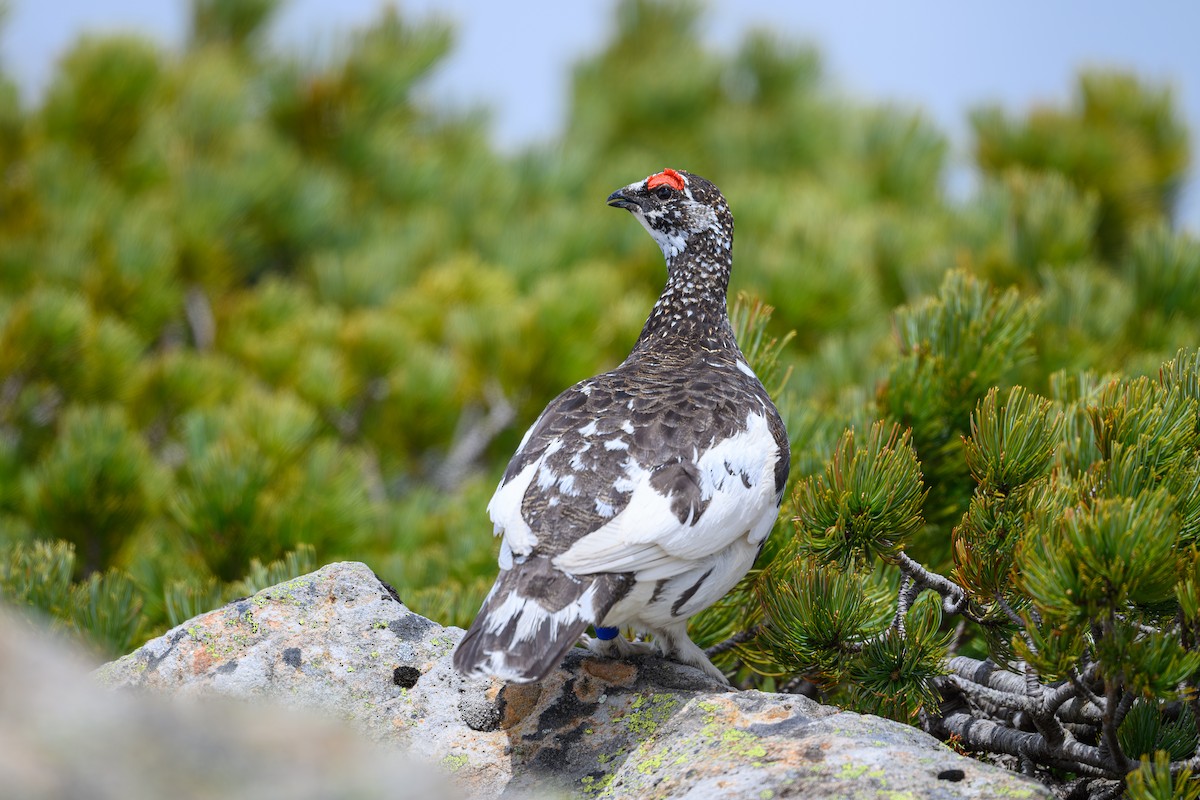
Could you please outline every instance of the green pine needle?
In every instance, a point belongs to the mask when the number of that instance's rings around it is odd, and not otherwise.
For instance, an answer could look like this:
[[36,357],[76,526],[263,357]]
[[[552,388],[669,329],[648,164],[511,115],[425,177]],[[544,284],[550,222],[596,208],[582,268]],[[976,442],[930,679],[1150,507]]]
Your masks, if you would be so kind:
[[1126,792],[1130,800],[1197,800],[1200,796],[1200,780],[1192,778],[1192,770],[1186,767],[1173,774],[1171,768],[1169,755],[1165,752],[1161,750],[1154,753],[1153,759],[1143,754],[1139,767],[1127,776]]
[[845,569],[856,568],[880,558],[891,558],[903,547],[907,538],[923,526],[922,505],[926,496],[920,466],[912,447],[909,432],[880,421],[875,423],[860,445],[853,430],[846,431],[837,444],[823,475],[804,480],[796,488],[797,532],[801,545],[820,557]]
[[749,365],[767,389],[769,395],[778,400],[782,395],[792,374],[793,366],[789,364],[785,366],[780,360],[787,346],[795,337],[795,331],[790,331],[781,338],[772,336],[767,331],[774,309],[756,297],[752,297],[743,292],[739,292],[729,314],[735,337]]

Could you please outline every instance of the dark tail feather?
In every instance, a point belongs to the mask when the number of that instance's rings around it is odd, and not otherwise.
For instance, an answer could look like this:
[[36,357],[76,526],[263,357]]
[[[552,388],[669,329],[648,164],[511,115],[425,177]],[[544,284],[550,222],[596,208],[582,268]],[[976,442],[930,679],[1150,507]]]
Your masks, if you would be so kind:
[[559,664],[587,627],[603,617],[624,592],[629,582],[626,576],[601,575],[575,577],[555,569],[547,557],[532,557],[501,573],[477,616],[457,648],[453,660],[456,670],[465,675],[493,675],[507,682],[526,683],[540,680]]

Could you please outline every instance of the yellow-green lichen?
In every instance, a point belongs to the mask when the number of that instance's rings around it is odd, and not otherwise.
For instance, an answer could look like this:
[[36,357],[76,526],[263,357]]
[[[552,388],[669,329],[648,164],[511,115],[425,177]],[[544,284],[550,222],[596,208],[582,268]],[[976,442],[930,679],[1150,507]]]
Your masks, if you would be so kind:
[[597,762],[601,765],[606,765],[610,760],[624,758],[627,754],[626,748],[621,748],[611,754],[601,753],[597,758]]
[[211,632],[198,626],[192,626],[187,629],[187,632],[193,641],[203,646],[204,651],[215,660],[232,654],[236,648],[228,644],[223,647],[218,647],[217,640]]
[[670,694],[655,694],[650,696],[640,695],[635,698],[629,710],[625,716],[624,723],[627,729],[640,741],[644,740],[654,734],[662,723],[666,721],[679,705],[679,700]]
[[716,717],[721,708],[719,703],[705,701],[697,704],[698,708],[705,712],[704,723],[698,734],[701,739],[718,745],[720,754],[732,759],[751,760],[751,765],[757,767],[763,766],[761,759],[768,755],[768,751],[758,736],[745,730],[724,726]]
[[663,764],[663,755],[661,752],[646,758],[639,762],[636,767],[637,771],[643,775],[647,775],[661,768]]
[[882,779],[885,774],[884,770],[880,769],[871,770],[870,766],[866,765],[856,765],[848,762],[842,764],[839,777],[845,780],[855,780],[864,777],[874,779]]
[[311,579],[301,576],[281,584],[263,590],[255,594],[252,600],[261,607],[269,601],[279,602],[291,605],[300,605],[300,601],[296,595],[297,591],[311,586]]
[[429,640],[429,644],[431,651],[434,656],[439,658],[449,653],[453,648],[455,644],[452,640],[438,636],[434,636]]
[[767,755],[767,750],[762,744],[759,737],[747,731],[732,728],[724,731],[721,735],[720,740],[726,751],[735,756],[749,758],[761,758]]
[[581,786],[584,796],[592,798],[598,798],[607,796],[611,793],[608,791],[613,780],[613,774],[605,774],[597,778],[590,775],[584,776],[581,780]]
[[447,754],[442,760],[442,765],[452,772],[456,772],[468,763],[468,756],[461,754]]

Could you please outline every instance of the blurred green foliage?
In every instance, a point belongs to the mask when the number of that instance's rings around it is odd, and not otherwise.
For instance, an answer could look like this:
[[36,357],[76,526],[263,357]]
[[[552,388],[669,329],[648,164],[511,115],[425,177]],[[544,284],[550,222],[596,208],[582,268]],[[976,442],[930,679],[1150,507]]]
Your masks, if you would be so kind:
[[[984,585],[1023,555],[988,523],[975,539],[951,532],[977,516],[1033,513],[1035,503],[976,488],[1046,480],[1045,427],[1003,432],[992,387],[1050,393],[1054,373],[1077,390],[1057,435],[1075,439],[1054,464],[1075,473],[1112,456],[1087,420],[1086,404],[1107,372],[1149,375],[1200,331],[1200,243],[1171,226],[1188,154],[1186,132],[1168,90],[1123,74],[1085,73],[1071,108],[973,113],[980,186],[965,203],[947,199],[948,140],[917,110],[849,101],[829,87],[816,49],[758,30],[724,53],[702,43],[696,4],[621,0],[611,41],[574,67],[563,135],[512,155],[496,151],[482,111],[449,112],[421,93],[422,82],[452,47],[452,29],[390,10],[317,61],[266,46],[278,0],[193,0],[191,37],[180,53],[130,36],[83,37],[62,60],[42,101],[23,107],[10,76],[0,78],[0,586],[8,600],[42,609],[111,654],[233,597],[336,558],[366,561],[418,611],[452,625],[469,623],[496,570],[485,504],[524,428],[565,385],[617,364],[627,353],[664,279],[660,254],[636,225],[602,205],[610,190],[668,165],[699,172],[720,185],[738,218],[734,290],[750,297],[736,311],[744,347],[779,399],[793,438],[793,479],[808,482],[789,501],[755,573],[694,626],[701,644],[715,644],[767,615],[831,615],[811,631],[782,630],[724,653],[722,664],[764,687],[813,669],[780,652],[819,654],[850,627],[887,625],[869,603],[896,594],[895,573],[823,573],[794,544],[793,516],[831,549],[839,513],[868,525],[847,564],[906,551],[932,568],[968,570]],[[908,613],[921,648],[879,637],[856,664],[849,701],[906,719],[926,703],[931,660],[946,648],[938,608],[921,598]],[[1101,531],[1179,513],[1165,498],[1102,508],[1086,523]],[[850,498],[837,487],[877,485],[881,456],[910,479],[904,495]],[[989,441],[1016,436],[1038,464],[1024,473],[988,461]],[[963,554],[985,546],[1003,556],[991,572]],[[1163,595],[1159,579],[1138,587],[1136,599]],[[1079,531],[1058,525],[1046,534],[1069,544]]]

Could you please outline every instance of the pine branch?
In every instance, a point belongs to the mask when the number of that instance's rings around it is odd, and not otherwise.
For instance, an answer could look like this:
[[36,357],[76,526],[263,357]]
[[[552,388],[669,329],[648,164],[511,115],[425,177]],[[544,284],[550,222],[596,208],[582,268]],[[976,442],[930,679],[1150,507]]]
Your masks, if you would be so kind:
[[[1020,704],[1016,701],[1005,701],[1003,705],[1034,713],[1037,706],[1030,702],[1026,679],[1022,676],[999,668],[991,660],[981,661],[963,656],[948,659],[946,666],[958,687],[971,696],[995,691],[1008,696],[1020,698]],[[1061,722],[1083,724],[1094,726],[1099,724],[1102,716],[1099,708],[1080,696],[1086,689],[1071,683],[1063,683],[1048,694],[1043,693],[1040,704],[1045,713],[1054,714]]]
[[1102,710],[1092,702],[1082,697],[1073,697],[1056,710],[1057,716],[1067,724],[1085,725],[1094,730],[1099,726],[1102,720]]
[[905,573],[898,596],[897,607],[892,626],[903,640],[906,636],[905,619],[909,609],[918,592],[917,586],[911,575]]
[[1102,718],[1100,707],[1093,700],[1100,700],[1083,684],[1083,680],[1091,680],[1097,670],[1094,663],[1087,666],[1082,677],[1073,668],[1070,673],[1074,677],[1059,685],[1044,701],[1044,708],[1057,715],[1066,722],[1076,722],[1094,725],[1099,724]]
[[981,698],[987,700],[990,705],[999,708],[1007,708],[1016,711],[1031,712],[1032,704],[1027,697],[1010,692],[996,689],[974,682],[959,675],[952,674],[944,677],[943,681],[951,684],[963,694],[969,697],[973,702]]
[[1172,776],[1176,775],[1185,770],[1195,772],[1200,769],[1200,754],[1185,760],[1170,762],[1170,769]]
[[1117,709],[1115,716],[1115,724],[1118,729],[1127,715],[1132,708],[1137,696],[1131,692],[1125,692]]
[[1046,739],[1051,746],[1060,746],[1066,738],[1066,733],[1061,723],[1055,716],[1053,712],[1046,709],[1043,686],[1035,669],[1029,664],[1025,662],[1024,667],[1026,683],[1026,690],[1031,702],[1031,717],[1036,728]]
[[904,573],[901,587],[898,593],[896,610],[891,624],[880,632],[860,642],[844,642],[843,646],[850,652],[857,653],[870,646],[877,644],[885,639],[894,631],[902,640],[907,638],[906,618],[912,603],[919,594],[921,590],[910,574]]
[[1072,738],[1067,738],[1057,746],[1050,745],[1040,733],[1019,731],[989,720],[979,719],[962,710],[946,714],[937,723],[943,736],[956,735],[967,748],[982,752],[1001,753],[1018,757],[1025,755],[1046,764],[1100,777],[1118,777],[1124,775],[1124,770],[1118,771],[1106,754],[1096,747],[1086,745]]
[[910,577],[917,586],[933,590],[943,597],[943,611],[949,614],[961,614],[974,621],[979,621],[967,612],[967,599],[965,591],[957,584],[947,578],[929,570],[915,561],[901,550],[894,558],[904,574]]

